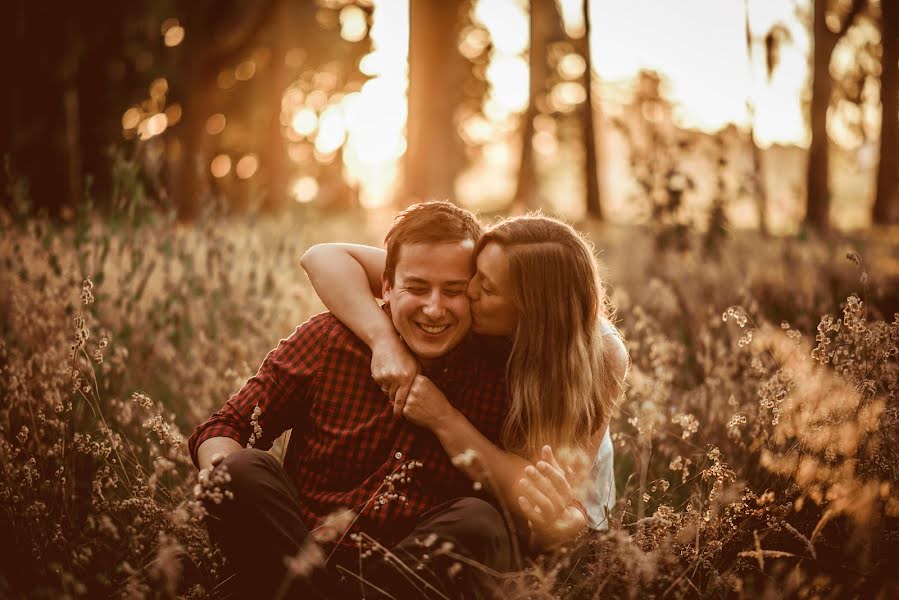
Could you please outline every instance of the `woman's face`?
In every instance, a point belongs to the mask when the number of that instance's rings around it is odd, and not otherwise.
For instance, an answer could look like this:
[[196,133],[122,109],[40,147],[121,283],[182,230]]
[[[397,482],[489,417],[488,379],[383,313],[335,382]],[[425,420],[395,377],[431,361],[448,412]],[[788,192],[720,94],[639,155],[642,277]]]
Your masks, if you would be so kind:
[[518,312],[513,302],[508,259],[505,251],[501,245],[491,242],[484,247],[476,258],[476,273],[469,283],[467,293],[471,301],[472,328],[476,333],[499,336],[512,336],[517,326]]

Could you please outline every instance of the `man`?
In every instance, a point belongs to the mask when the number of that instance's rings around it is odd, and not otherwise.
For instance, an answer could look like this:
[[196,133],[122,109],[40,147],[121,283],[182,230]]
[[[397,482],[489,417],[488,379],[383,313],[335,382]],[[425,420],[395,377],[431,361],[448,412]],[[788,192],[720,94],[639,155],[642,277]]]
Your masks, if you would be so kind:
[[[268,354],[259,370],[225,406],[197,428],[189,440],[190,455],[201,472],[201,481],[220,481],[226,490],[216,501],[206,501],[209,530],[235,568],[243,592],[256,598],[293,593],[346,594],[333,588],[336,572],[358,592],[364,584],[369,598],[383,590],[396,597],[473,595],[480,574],[467,561],[476,561],[498,572],[511,568],[510,538],[500,513],[453,464],[432,432],[396,415],[383,390],[370,378],[370,349],[328,312],[312,317]],[[386,239],[388,252],[384,289],[392,321],[421,365],[421,370],[485,436],[496,444],[507,406],[503,360],[480,353],[469,336],[470,316],[465,290],[470,274],[473,248],[482,231],[474,215],[446,202],[418,204],[399,214]],[[339,535],[336,548],[319,549],[309,532],[329,527],[328,519],[337,509],[350,509],[357,515],[347,535]],[[265,450],[286,429],[292,429],[283,467]],[[313,567],[328,555],[328,571],[315,570],[310,577],[290,579],[305,567],[284,558],[306,556]]]

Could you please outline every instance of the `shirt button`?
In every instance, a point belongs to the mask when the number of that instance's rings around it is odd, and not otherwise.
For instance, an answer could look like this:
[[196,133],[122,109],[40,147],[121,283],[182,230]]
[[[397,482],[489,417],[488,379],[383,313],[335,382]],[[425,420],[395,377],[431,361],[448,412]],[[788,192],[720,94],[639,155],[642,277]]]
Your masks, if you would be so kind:
[[397,451],[394,456],[395,456],[395,459],[400,460],[404,457],[403,456],[402,452],[398,451]]

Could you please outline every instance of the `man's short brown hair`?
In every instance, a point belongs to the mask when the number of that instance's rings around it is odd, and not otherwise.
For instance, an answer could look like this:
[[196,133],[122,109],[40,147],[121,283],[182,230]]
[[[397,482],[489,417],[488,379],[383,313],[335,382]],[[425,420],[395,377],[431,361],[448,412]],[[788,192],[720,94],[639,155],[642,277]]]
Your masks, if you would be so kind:
[[396,215],[393,225],[385,238],[385,243],[387,254],[384,276],[391,286],[394,282],[395,270],[402,244],[432,244],[460,242],[470,240],[476,244],[483,232],[483,227],[472,212],[445,201],[432,201],[411,205]]

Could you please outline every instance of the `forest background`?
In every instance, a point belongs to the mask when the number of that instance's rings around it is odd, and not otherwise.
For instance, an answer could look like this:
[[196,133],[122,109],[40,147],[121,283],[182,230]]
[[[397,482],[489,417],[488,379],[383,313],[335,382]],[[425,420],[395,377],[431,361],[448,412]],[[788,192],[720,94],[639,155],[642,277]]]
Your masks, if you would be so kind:
[[446,198],[479,212],[485,221],[538,208],[571,221],[595,243],[633,362],[627,394],[612,425],[619,497],[611,532],[598,541],[594,560],[539,564],[507,583],[509,595],[807,596],[895,596],[899,587],[887,561],[897,554],[897,349],[899,333],[899,4],[886,0],[639,2],[516,0],[99,2],[63,3],[14,1],[0,27],[6,85],[1,97],[0,297],[0,536],[18,550],[0,571],[0,596],[220,597],[229,573],[200,523],[183,438],[246,380],[277,341],[321,307],[296,261],[304,249],[323,240],[379,244],[396,210],[421,199]]

